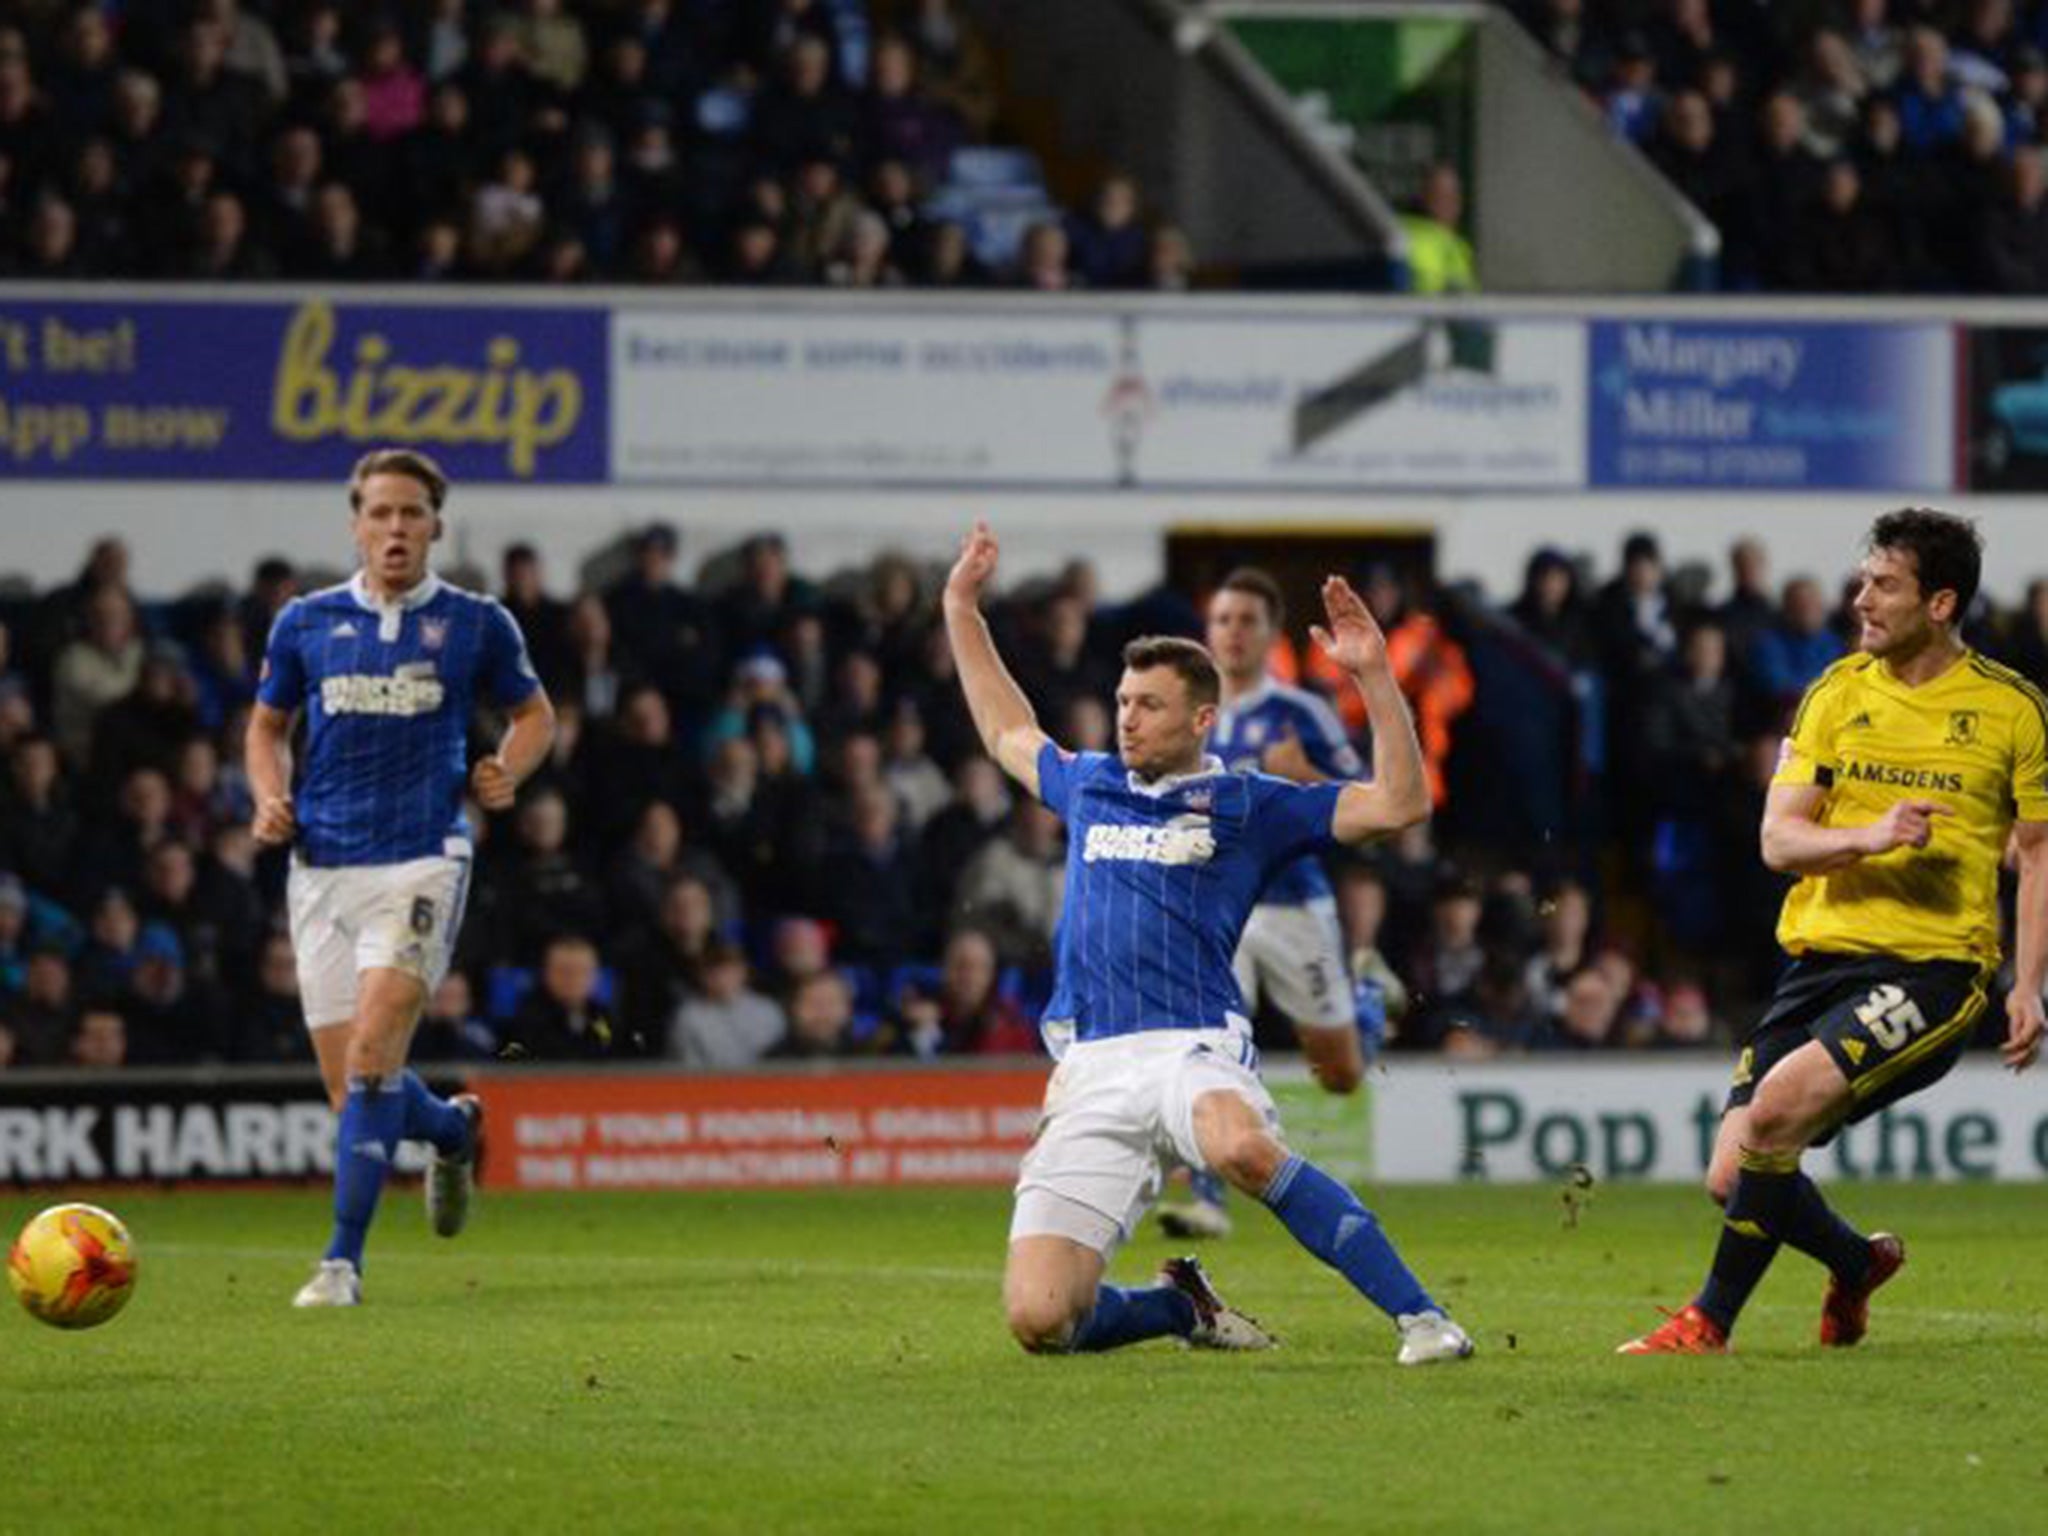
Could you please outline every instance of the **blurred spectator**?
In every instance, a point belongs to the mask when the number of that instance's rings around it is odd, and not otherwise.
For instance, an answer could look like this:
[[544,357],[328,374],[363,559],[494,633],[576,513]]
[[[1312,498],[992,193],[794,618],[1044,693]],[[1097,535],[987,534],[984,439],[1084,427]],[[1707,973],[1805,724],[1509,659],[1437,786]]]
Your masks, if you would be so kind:
[[1544,1017],[1555,1014],[1562,1008],[1564,991],[1570,978],[1590,962],[1591,902],[1584,886],[1573,880],[1559,882],[1538,906],[1539,936],[1538,949],[1528,962],[1529,991],[1532,1004]]
[[1841,640],[1828,627],[1828,598],[1818,582],[1809,577],[1797,577],[1785,583],[1779,619],[1757,637],[1752,650],[1752,665],[1758,685],[1777,712],[1787,716],[1807,687],[1845,651]]
[[698,970],[698,981],[674,1012],[667,1053],[691,1070],[724,1071],[756,1064],[781,1042],[787,1030],[782,1010],[768,997],[749,986],[749,969],[743,951],[723,939],[712,939],[705,949]]
[[1069,260],[1083,283],[1092,288],[1126,288],[1139,286],[1146,262],[1146,233],[1140,220],[1139,191],[1136,181],[1128,175],[1112,174],[1101,181],[1086,212],[1068,218],[1065,228],[1069,246]]
[[1972,243],[1976,265],[1973,286],[1983,292],[2003,294],[2048,294],[2048,173],[2044,173],[2040,150],[2030,145],[2016,150],[2003,171],[2002,183],[1995,197],[1980,209]]
[[914,176],[930,181],[940,178],[952,153],[964,140],[964,128],[954,111],[928,97],[919,84],[916,53],[904,37],[886,33],[873,42],[868,87],[860,105],[860,146],[868,161],[894,160],[906,165]]
[[183,1065],[222,1060],[227,1051],[226,1022],[189,983],[184,945],[174,928],[159,922],[146,923],[137,941],[134,964],[122,1010],[129,1023],[129,1056],[132,1061],[154,1065]]
[[67,1059],[70,1064],[82,1069],[98,1071],[117,1069],[127,1064],[129,1047],[126,1021],[119,1009],[103,1004],[93,1004],[83,1010],[68,1044]]
[[908,842],[899,829],[899,814],[894,796],[878,783],[859,790],[852,799],[850,825],[825,858],[821,873],[824,913],[837,929],[839,953],[848,961],[885,968],[896,964],[927,943],[916,902],[914,858]]
[[1441,876],[1429,909],[1429,925],[1423,942],[1406,966],[1418,1015],[1422,1016],[1423,1037],[1406,1042],[1427,1047],[1438,1044],[1451,1013],[1466,1007],[1486,956],[1478,938],[1482,908],[1481,890],[1474,881],[1450,871]]
[[710,885],[691,873],[677,873],[665,883],[655,923],[629,935],[615,948],[622,1019],[630,1030],[648,1039],[666,1039],[667,1025],[691,985],[720,929]]
[[1439,163],[1426,170],[1415,209],[1399,218],[1408,242],[1408,258],[1412,291],[1421,294],[1475,292],[1479,285],[1474,249],[1461,230],[1464,217],[1463,180],[1455,166]]
[[1038,1055],[1039,1033],[1014,1003],[1000,994],[996,950],[986,935],[972,928],[959,930],[947,941],[935,985],[912,981],[895,1003],[897,1033],[911,1053],[924,1058],[939,1055]]
[[[232,1059],[251,1062],[296,1063],[311,1060],[312,1052],[300,998],[296,958],[289,935],[275,931],[264,938],[256,967],[255,985],[235,1000],[230,1030],[229,1053]],[[416,1037],[414,1055],[421,1060],[437,1059],[419,1047]]]
[[1172,224],[1163,224],[1156,227],[1148,238],[1142,286],[1154,292],[1188,292],[1194,285],[1196,265],[1192,244],[1184,230]]
[[1068,236],[1062,226],[1052,221],[1040,221],[1029,225],[1022,238],[1012,281],[1013,286],[1039,292],[1064,292],[1080,287],[1084,281],[1071,265]]
[[829,969],[806,976],[795,984],[788,1001],[788,1033],[768,1055],[778,1059],[815,1059],[847,1056],[860,1053],[854,1037],[854,992],[843,973]]
[[1712,1015],[1704,991],[1696,984],[1686,983],[1672,988],[1667,997],[1658,1032],[1652,1043],[1656,1048],[1687,1050],[1726,1049],[1726,1031]]
[[1006,835],[991,840],[966,864],[959,877],[952,906],[955,917],[987,932],[1002,962],[1036,971],[1050,966],[1051,942],[1063,900],[1065,873],[1060,819],[1036,800],[1019,799],[1011,811]]
[[1577,573],[1571,562],[1557,549],[1547,546],[1536,551],[1528,560],[1522,592],[1508,611],[1529,637],[1543,646],[1567,669],[1577,670],[1590,666],[1594,658],[1594,644],[1585,601],[1578,589]]
[[450,970],[427,1001],[413,1042],[412,1059],[424,1062],[493,1060],[499,1055],[499,1037],[494,1027],[477,1012],[472,985],[464,971]]
[[[2023,604],[2014,616],[2003,646],[2005,659],[2038,687],[2048,688],[2048,580],[2037,579],[2028,583]],[[25,867],[17,861],[16,868]]]
[[13,1037],[18,1065],[61,1065],[77,1018],[78,1006],[71,965],[64,948],[52,942],[41,940],[27,950],[21,968],[20,990],[0,999],[0,1021]]
[[507,1033],[525,1059],[544,1061],[587,1060],[650,1054],[647,1038],[636,1034],[621,1039],[610,1010],[596,999],[600,972],[597,950],[587,937],[564,934],[547,942],[535,985],[511,1021]]
[[571,844],[568,808],[560,793],[545,787],[528,793],[514,815],[512,847],[501,855],[489,848],[483,878],[496,888],[504,928],[500,953],[518,963],[531,963],[551,937],[567,933],[591,939],[605,930],[602,893],[589,878]]
[[52,681],[52,729],[59,748],[73,765],[83,768],[90,762],[94,726],[101,711],[130,692],[140,677],[144,652],[133,604],[125,592],[109,586],[93,593],[86,603],[84,635],[65,646],[56,658]]
[[426,81],[406,57],[403,37],[396,26],[384,22],[373,29],[357,79],[362,101],[364,130],[373,141],[388,141],[400,138],[417,128],[425,118]]
[[1537,1042],[1540,1049],[1580,1051],[1600,1049],[1615,1044],[1614,1035],[1620,1004],[1607,977],[1597,967],[1589,966],[1567,978],[1560,1001],[1551,1017],[1547,1033]]
[[910,701],[899,699],[887,716],[882,776],[898,804],[906,832],[914,838],[921,836],[928,824],[952,799],[952,789],[945,774],[925,752],[925,726]]
[[80,822],[67,785],[62,781],[60,760],[54,743],[47,737],[29,734],[17,741],[9,754],[9,778],[0,798],[0,868],[12,870],[35,887],[59,892],[69,888],[76,873],[72,861],[80,842]]

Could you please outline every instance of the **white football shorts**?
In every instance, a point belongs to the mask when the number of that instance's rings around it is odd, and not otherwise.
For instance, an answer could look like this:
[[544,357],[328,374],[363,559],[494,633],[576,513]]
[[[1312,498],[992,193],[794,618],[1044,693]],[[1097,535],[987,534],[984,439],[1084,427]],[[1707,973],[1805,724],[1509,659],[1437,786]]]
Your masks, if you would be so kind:
[[1322,897],[1303,904],[1260,904],[1249,916],[1232,964],[1248,1011],[1255,1011],[1262,997],[1297,1026],[1348,1028],[1356,1026],[1356,1006],[1348,977],[1342,934],[1334,898]]
[[360,971],[377,968],[395,969],[419,979],[430,995],[448,972],[468,893],[471,860],[470,856],[429,856],[389,865],[318,868],[292,863],[287,889],[291,939],[295,950],[303,1013],[310,1030],[346,1023],[354,1017]]
[[1239,1094],[1279,1133],[1278,1112],[1255,1069],[1257,1055],[1247,1032],[1215,1030],[1155,1030],[1070,1045],[1048,1083],[1038,1134],[1019,1171],[1010,1238],[1049,1235],[1072,1238],[1109,1256],[1134,1231],[1173,1166],[1204,1167],[1191,1119],[1197,1098],[1217,1089]]

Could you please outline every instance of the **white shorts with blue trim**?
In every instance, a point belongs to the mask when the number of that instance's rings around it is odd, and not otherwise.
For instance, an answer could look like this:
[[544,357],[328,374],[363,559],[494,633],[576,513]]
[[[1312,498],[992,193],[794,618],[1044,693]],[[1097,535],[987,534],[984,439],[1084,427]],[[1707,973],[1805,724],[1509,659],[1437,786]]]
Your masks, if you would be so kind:
[[1298,904],[1265,903],[1255,907],[1244,928],[1232,963],[1247,1009],[1255,1009],[1263,998],[1296,1026],[1351,1029],[1356,1026],[1356,1005],[1345,959],[1343,939],[1334,897],[1320,897]]
[[[1048,1235],[1072,1238],[1107,1254],[1131,1235],[1174,1166],[1205,1167],[1192,1122],[1195,1102],[1208,1091],[1236,1092],[1278,1133],[1278,1110],[1256,1072],[1257,1054],[1248,1033],[1230,1029],[1190,1030],[1161,1029],[1073,1044],[1066,1050],[1048,1085],[1038,1134],[1020,1169],[1010,1239]],[[1069,1208],[1074,1204],[1103,1219],[1080,1231]]]
[[291,939],[295,951],[303,1014],[310,1029],[333,1027],[354,1018],[360,972],[371,969],[394,969],[419,979],[430,995],[448,972],[468,892],[471,861],[464,842],[461,855],[428,856],[391,865],[312,867],[293,861],[287,887]]

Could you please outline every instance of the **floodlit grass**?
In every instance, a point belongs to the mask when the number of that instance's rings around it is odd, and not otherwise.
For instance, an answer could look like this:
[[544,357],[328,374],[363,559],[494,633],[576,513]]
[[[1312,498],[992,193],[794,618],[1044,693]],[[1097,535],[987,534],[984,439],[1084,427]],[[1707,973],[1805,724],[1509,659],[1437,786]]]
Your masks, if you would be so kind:
[[[1481,1354],[1465,1366],[1398,1370],[1390,1327],[1244,1201],[1237,1236],[1206,1255],[1224,1293],[1283,1336],[1270,1356],[1220,1356],[1153,1344],[1110,1356],[1034,1360],[1008,1342],[996,1298],[1008,1198],[998,1191],[490,1197],[464,1239],[433,1240],[410,1193],[394,1195],[373,1238],[364,1309],[300,1314],[287,1305],[326,1232],[320,1193],[102,1194],[135,1231],[144,1265],[135,1302],[104,1330],[67,1336],[17,1314],[0,1320],[0,1531],[322,1531],[1168,1531],[2039,1531],[2048,1503],[2047,1199],[2039,1186],[1851,1188],[1840,1199],[1851,1218],[1906,1234],[1912,1262],[1880,1300],[1866,1345],[1837,1355],[1813,1344],[1822,1277],[1788,1253],[1760,1293],[1730,1359],[1617,1359],[1613,1346],[1689,1296],[1715,1236],[1711,1208],[1690,1190],[1601,1190],[1570,1229],[1555,1189],[1390,1190],[1372,1197],[1409,1257],[1478,1338]],[[1147,1234],[1118,1260],[1119,1278],[1140,1279],[1172,1248]],[[0,1228],[9,1231],[46,1201],[0,1199]]]

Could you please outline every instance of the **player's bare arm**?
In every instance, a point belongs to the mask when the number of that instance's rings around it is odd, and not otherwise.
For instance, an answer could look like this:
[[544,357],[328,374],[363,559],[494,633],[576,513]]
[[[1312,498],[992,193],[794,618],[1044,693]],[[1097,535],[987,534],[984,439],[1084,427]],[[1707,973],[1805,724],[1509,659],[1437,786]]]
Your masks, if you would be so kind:
[[1776,872],[1804,876],[1830,873],[1900,847],[1924,849],[1933,838],[1936,818],[1953,814],[1952,808],[1930,799],[1912,798],[1897,800],[1879,820],[1862,826],[1828,827],[1817,819],[1827,791],[1819,785],[1774,785],[1768,792],[1760,834],[1763,863]]
[[1348,783],[1338,798],[1331,831],[1339,841],[1356,842],[1391,833],[1426,819],[1431,809],[1420,747],[1408,707],[1389,666],[1384,635],[1361,597],[1342,577],[1330,576],[1321,590],[1329,627],[1311,626],[1312,639],[1351,679],[1365,701],[1372,738],[1372,781]]
[[257,702],[252,707],[245,743],[244,759],[255,807],[251,825],[252,835],[260,846],[279,846],[289,843],[296,833],[295,817],[290,794],[292,713]]
[[2007,998],[2008,1036],[2001,1049],[2006,1065],[2017,1072],[2030,1066],[2040,1051],[2048,1017],[2044,1017],[2043,988],[2048,982],[2048,822],[2019,822],[2014,826],[2013,841],[2019,875],[2015,917],[2015,950],[2014,981]]
[[982,594],[995,575],[999,553],[998,542],[986,523],[978,521],[963,541],[960,555],[947,580],[942,604],[949,640],[975,726],[986,751],[1005,772],[1036,796],[1038,792],[1038,755],[1048,738],[1040,728],[1031,705],[1002,662],[981,609]]
[[554,709],[544,690],[539,690],[510,710],[508,727],[495,753],[478,761],[471,773],[471,785],[485,811],[501,812],[512,807],[518,788],[545,760],[553,745],[556,721]]

